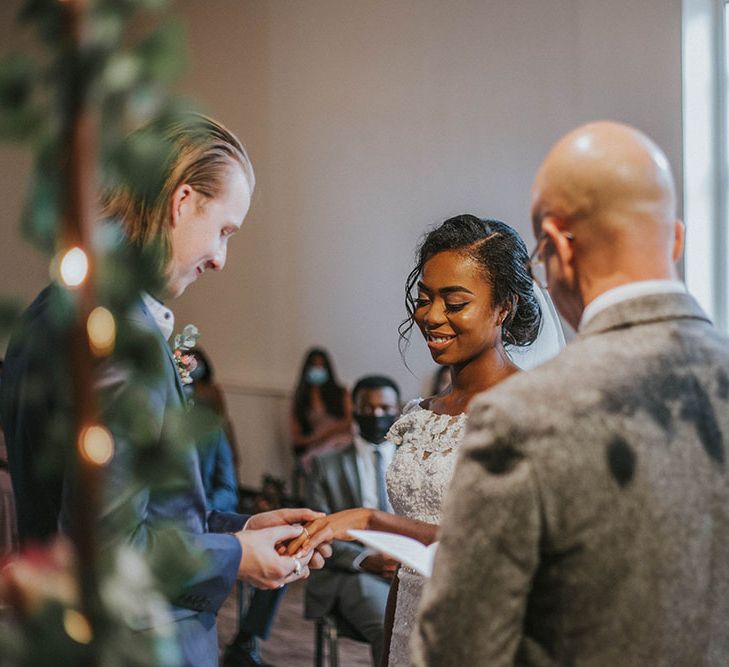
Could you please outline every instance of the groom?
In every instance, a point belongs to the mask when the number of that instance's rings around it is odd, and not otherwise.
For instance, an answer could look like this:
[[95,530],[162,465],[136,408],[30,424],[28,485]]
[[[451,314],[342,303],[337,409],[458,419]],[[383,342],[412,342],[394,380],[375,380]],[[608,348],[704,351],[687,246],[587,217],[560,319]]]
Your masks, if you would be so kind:
[[[106,408],[102,418],[112,432],[116,452],[106,468],[98,534],[101,551],[127,543],[144,554],[161,581],[177,562],[200,562],[182,584],[166,591],[185,666],[212,667],[218,664],[216,614],[238,578],[263,588],[276,588],[308,575],[309,567],[320,568],[331,550],[327,544],[299,559],[278,555],[277,544],[301,534],[301,523],[319,515],[309,510],[287,509],[248,517],[232,513],[208,512],[196,449],[179,447],[180,432],[169,428],[186,408],[185,392],[167,341],[174,327],[174,315],[162,300],[174,299],[207,270],[221,271],[225,265],[228,241],[241,226],[249,208],[254,182],[253,169],[239,140],[223,126],[208,118],[192,115],[183,122],[167,128],[165,138],[169,151],[164,183],[144,201],[122,187],[107,195],[105,217],[119,222],[129,243],[142,254],[154,248],[164,248],[163,281],[154,294],[143,291],[117,320],[117,330],[126,332],[126,340],[138,341],[143,336],[149,348],[143,362],[160,367],[160,374],[151,385],[141,363],[134,366],[113,353],[100,364],[95,378],[100,400]],[[73,534],[75,517],[66,503],[74,491],[71,475],[48,475],[49,461],[57,461],[74,437],[68,419],[73,412],[64,355],[57,352],[69,349],[68,322],[59,315],[59,304],[70,298],[61,284],[44,289],[27,311],[8,348],[0,398],[21,537],[27,543],[49,540],[57,530]],[[154,468],[172,437],[182,453],[175,465],[164,471],[164,485],[152,481]],[[123,400],[135,402],[134,415],[118,409]],[[59,364],[48,362],[58,354]],[[139,468],[148,469],[143,480]]]
[[444,509],[441,542],[433,577],[426,586],[412,648],[415,665],[472,665],[725,665],[729,651],[729,482],[725,444],[729,435],[729,341],[718,333],[679,280],[675,266],[683,247],[683,224],[675,218],[676,197],[667,157],[650,139],[631,127],[602,121],[578,128],[556,144],[539,170],[533,188],[532,218],[537,244],[532,256],[534,275],[543,263],[550,291],[562,315],[579,333],[561,355],[531,372],[517,375],[473,401],[468,432]]

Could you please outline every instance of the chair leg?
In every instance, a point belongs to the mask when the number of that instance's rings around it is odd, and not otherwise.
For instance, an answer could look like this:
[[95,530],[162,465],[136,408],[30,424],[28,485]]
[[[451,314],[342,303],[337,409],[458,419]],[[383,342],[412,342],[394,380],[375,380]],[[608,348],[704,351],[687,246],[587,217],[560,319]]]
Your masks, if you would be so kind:
[[324,646],[326,627],[326,621],[320,618],[316,620],[315,639],[315,667],[324,667]]
[[246,613],[248,605],[246,586],[242,581],[238,580],[237,583],[238,623],[238,628],[239,630]]
[[327,623],[328,629],[328,633],[327,635],[329,647],[329,667],[338,667],[338,631],[335,623],[329,622]]

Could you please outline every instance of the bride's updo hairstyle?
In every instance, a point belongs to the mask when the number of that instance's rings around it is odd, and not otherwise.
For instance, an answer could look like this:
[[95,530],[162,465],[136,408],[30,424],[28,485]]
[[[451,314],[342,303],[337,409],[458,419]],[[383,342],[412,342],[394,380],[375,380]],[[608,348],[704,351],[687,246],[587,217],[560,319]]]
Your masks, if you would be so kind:
[[435,255],[444,251],[458,251],[479,265],[492,290],[494,305],[508,308],[508,313],[502,325],[502,339],[505,345],[524,347],[534,342],[539,332],[542,316],[541,310],[528,269],[528,253],[523,241],[513,228],[501,221],[481,218],[468,214],[451,217],[426,235],[416,252],[417,262],[406,281],[406,308],[408,316],[399,327],[401,354],[408,344],[410,333],[414,325],[415,301],[413,294],[426,262]]

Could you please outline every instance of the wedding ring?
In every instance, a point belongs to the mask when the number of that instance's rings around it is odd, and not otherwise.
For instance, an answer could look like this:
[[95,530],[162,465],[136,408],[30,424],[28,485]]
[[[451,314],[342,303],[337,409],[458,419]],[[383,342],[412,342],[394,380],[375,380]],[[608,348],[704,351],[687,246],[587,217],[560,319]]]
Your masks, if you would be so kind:
[[306,536],[307,540],[309,540],[311,539],[311,535],[310,534],[305,526],[302,526],[302,531]]
[[294,558],[295,567],[294,568],[293,573],[297,578],[301,576],[302,570],[302,566],[300,561],[296,558]]

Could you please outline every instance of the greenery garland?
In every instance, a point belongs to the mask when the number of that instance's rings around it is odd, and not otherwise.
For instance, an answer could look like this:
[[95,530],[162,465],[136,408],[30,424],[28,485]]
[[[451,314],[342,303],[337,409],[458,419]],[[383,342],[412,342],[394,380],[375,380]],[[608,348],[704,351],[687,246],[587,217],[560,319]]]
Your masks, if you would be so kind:
[[[65,0],[26,0],[18,16],[19,24],[33,29],[42,47],[41,59],[22,53],[7,54],[0,62],[0,141],[26,144],[34,153],[34,166],[20,227],[23,237],[49,256],[52,271],[57,270],[65,249],[62,228],[64,175],[70,158],[64,144],[64,119],[71,93],[82,96],[93,113],[97,133],[96,182],[103,187],[123,183],[141,197],[158,187],[167,156],[167,146],[156,130],[191,108],[191,103],[169,95],[168,86],[184,71],[184,36],[179,24],[160,13],[169,8],[166,0],[87,0],[84,4],[84,37],[74,44],[69,31]],[[61,539],[47,548],[24,552],[7,571],[1,596],[15,614],[0,626],[0,654],[7,665],[36,665],[177,666],[180,656],[174,636],[160,632],[136,633],[135,628],[148,625],[163,626],[169,611],[164,595],[190,576],[200,563],[170,547],[163,566],[149,562],[124,544],[99,554],[95,565],[96,604],[90,609],[84,607],[78,553]],[[93,227],[95,300],[115,323],[115,337],[103,354],[125,363],[132,375],[131,390],[114,400],[113,408],[99,396],[101,415],[135,433],[136,452],[129,465],[135,483],[164,485],[172,479],[190,442],[213,426],[210,416],[181,413],[171,420],[161,443],[149,434],[151,421],[144,391],[160,378],[158,342],[125,324],[124,315],[142,290],[160,280],[155,257],[139,257],[127,245],[121,232],[111,223]],[[57,442],[48,443],[46,465],[60,473],[67,462],[57,453],[73,451],[76,434],[70,421],[57,427]],[[80,308],[79,296],[60,284],[52,297],[58,329],[66,330]],[[19,299],[7,295],[0,299],[0,336],[4,336],[17,321],[20,309]],[[60,378],[54,385],[62,388],[69,375],[67,354],[61,351],[47,362],[49,377]],[[140,34],[139,28],[157,17],[158,27]],[[130,132],[143,124],[152,129],[127,139]]]

